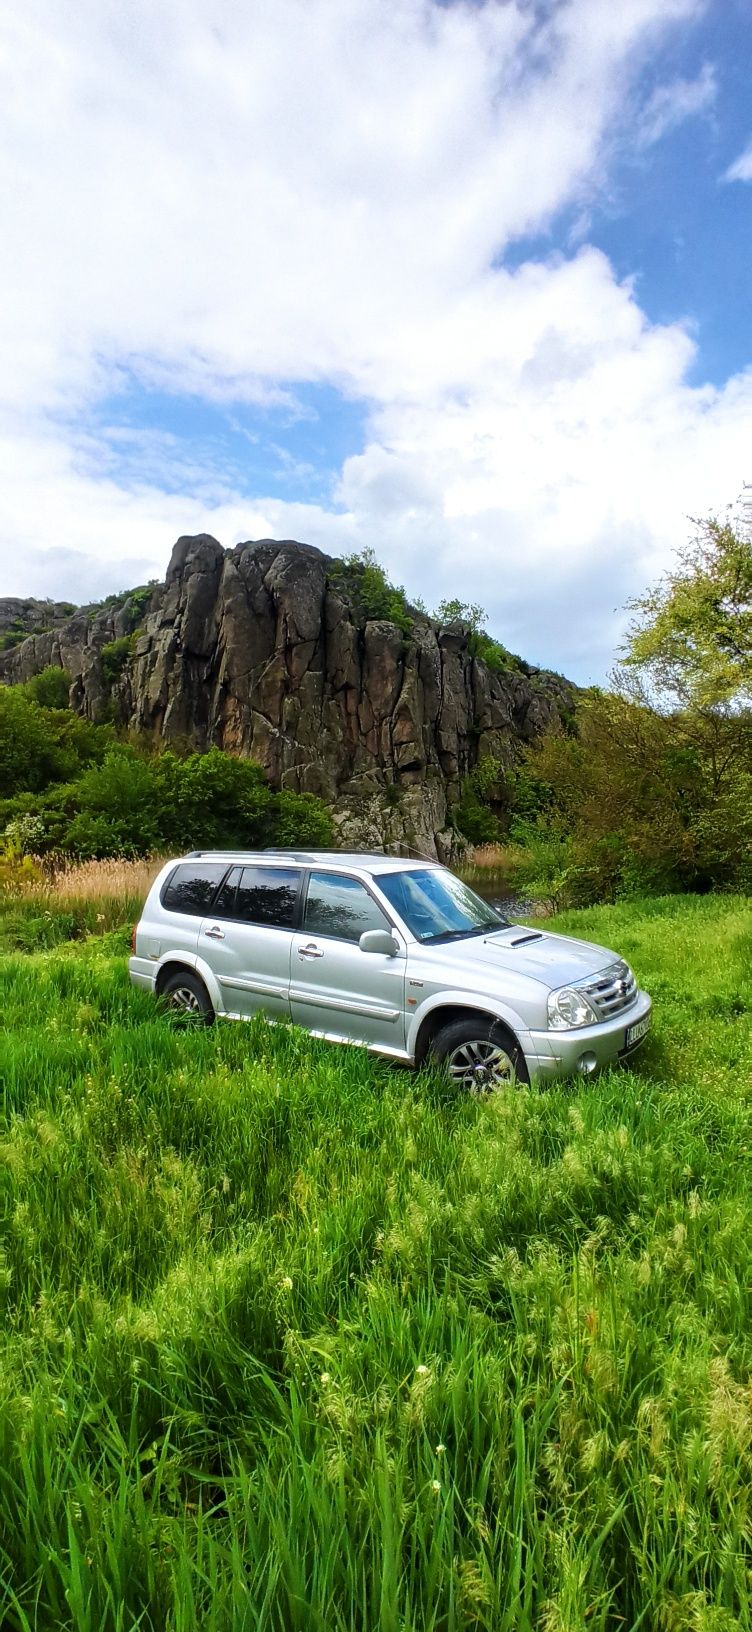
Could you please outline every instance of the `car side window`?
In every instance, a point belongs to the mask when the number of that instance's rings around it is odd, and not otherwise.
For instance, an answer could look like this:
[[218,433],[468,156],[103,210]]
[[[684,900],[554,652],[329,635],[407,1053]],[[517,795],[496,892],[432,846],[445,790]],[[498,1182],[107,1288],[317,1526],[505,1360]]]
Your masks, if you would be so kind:
[[233,917],[238,922],[292,929],[294,925],[295,913],[301,874],[300,869],[292,869],[248,866],[243,868],[237,891]]
[[170,876],[161,894],[162,905],[168,910],[187,914],[202,915],[209,911],[219,885],[227,869],[227,863],[211,863],[198,862],[180,864]]
[[242,870],[239,865],[231,868],[220,889],[212,908],[213,916],[233,919],[235,915],[236,898]]
[[303,931],[357,943],[364,931],[376,929],[391,929],[391,923],[360,880],[342,875],[315,870],[310,876],[303,923]]

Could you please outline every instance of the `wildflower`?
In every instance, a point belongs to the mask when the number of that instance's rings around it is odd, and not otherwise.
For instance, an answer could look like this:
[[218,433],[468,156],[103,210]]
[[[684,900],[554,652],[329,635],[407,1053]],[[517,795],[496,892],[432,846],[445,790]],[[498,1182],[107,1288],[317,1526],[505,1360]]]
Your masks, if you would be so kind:
[[420,1376],[424,1376],[428,1375],[429,1368],[424,1364],[419,1364],[416,1368],[416,1375]]
[[432,1491],[436,1494],[440,1493],[441,1489],[440,1481],[434,1479],[431,1485]]
[[323,1385],[325,1385],[329,1383],[331,1379],[329,1371],[323,1371],[320,1375],[320,1380]]
[[443,1443],[439,1443],[436,1447],[436,1455],[441,1456],[445,1454],[446,1450],[446,1445]]
[[290,1276],[284,1276],[280,1283],[280,1288],[283,1290],[288,1291],[292,1290],[293,1283]]

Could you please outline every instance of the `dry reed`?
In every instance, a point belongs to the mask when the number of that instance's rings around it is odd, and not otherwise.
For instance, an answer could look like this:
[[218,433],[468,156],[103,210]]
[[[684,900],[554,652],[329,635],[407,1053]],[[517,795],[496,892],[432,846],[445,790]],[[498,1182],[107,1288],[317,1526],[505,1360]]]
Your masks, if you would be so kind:
[[30,885],[29,893],[48,904],[63,906],[70,901],[80,902],[139,897],[143,898],[164,862],[164,857],[137,858],[133,859],[117,858],[72,862],[64,858],[45,857],[38,862],[44,877]]

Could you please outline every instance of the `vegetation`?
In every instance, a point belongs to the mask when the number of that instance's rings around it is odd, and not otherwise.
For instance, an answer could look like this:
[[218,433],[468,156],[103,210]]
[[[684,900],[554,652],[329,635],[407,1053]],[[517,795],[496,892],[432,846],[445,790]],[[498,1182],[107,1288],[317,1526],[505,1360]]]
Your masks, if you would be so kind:
[[572,915],[557,925],[618,946],[656,997],[656,1032],[633,1070],[547,1090],[506,1091],[485,1102],[263,1022],[181,1032],[126,983],[124,930],[2,962],[2,1327],[0,1341],[0,1618],[9,1632],[130,1629],[373,1632],[654,1628],[739,1632],[750,1628],[750,1186],[752,910],[733,899],[672,899]]
[[133,654],[135,644],[134,635],[125,635],[116,638],[102,646],[99,654],[104,678],[110,687],[121,677],[126,665]]
[[8,844],[0,858],[0,951],[37,952],[131,925],[137,920],[147,891],[163,863],[161,857],[129,860],[120,858],[85,862],[47,861],[42,865]]
[[532,744],[516,771],[494,782],[485,764],[478,767],[466,786],[456,819],[474,842],[511,841],[516,847],[515,886],[559,904],[607,900],[645,891],[732,889],[752,891],[752,539],[748,528],[709,520],[680,555],[675,572],[632,606],[636,615],[612,689],[580,695],[573,724]]
[[258,765],[236,759],[215,748],[204,754],[149,753],[116,737],[110,727],[93,725],[67,709],[43,706],[36,699],[50,675],[62,671],[47,671],[28,686],[0,687],[0,785],[9,795],[0,800],[0,833],[5,832],[5,844],[39,856],[54,852],[80,858],[139,855],[198,846],[328,844],[332,835],[331,818],[324,804],[313,796],[271,791]]
[[410,607],[403,587],[392,585],[371,547],[333,562],[329,576],[335,588],[340,587],[351,599],[358,614],[366,619],[383,619],[393,622],[405,635],[411,632],[415,619],[414,609]]
[[490,635],[487,630],[487,612],[477,603],[465,603],[458,599],[442,601],[433,616],[442,625],[462,624],[469,630],[468,649],[472,655],[481,658],[489,668],[498,673],[519,670],[524,666],[520,658],[507,650],[502,643]]
[[456,599],[442,601],[433,613],[429,613],[423,602],[409,603],[403,587],[390,582],[373,549],[366,548],[334,563],[330,573],[331,581],[349,594],[358,613],[368,619],[383,619],[395,623],[405,634],[409,634],[414,626],[416,613],[431,617],[442,626],[462,625],[468,635],[468,649],[472,655],[479,657],[495,672],[521,669],[523,662],[486,631],[487,615],[481,606]]

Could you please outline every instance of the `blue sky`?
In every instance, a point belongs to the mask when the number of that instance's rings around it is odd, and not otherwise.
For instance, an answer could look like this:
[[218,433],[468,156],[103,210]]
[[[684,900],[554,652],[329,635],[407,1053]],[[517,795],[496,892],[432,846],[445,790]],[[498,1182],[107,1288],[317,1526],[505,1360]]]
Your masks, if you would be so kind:
[[490,625],[512,648],[583,680],[605,678],[624,627],[623,602],[668,566],[691,516],[723,508],[752,476],[752,97],[752,5],[746,0],[562,0],[555,4],[441,4],[429,0],[154,0],[115,9],[86,0],[65,20],[52,0],[37,0],[21,17],[7,18],[0,174],[7,226],[0,307],[7,366],[1,402],[0,592],[86,599],[163,572],[178,532],[210,530],[227,546],[244,537],[302,537],[334,553],[373,546],[391,575],[430,604],[456,593],[487,605]]

